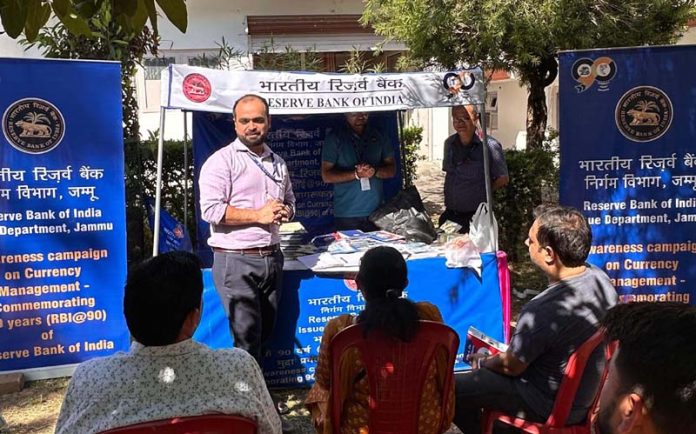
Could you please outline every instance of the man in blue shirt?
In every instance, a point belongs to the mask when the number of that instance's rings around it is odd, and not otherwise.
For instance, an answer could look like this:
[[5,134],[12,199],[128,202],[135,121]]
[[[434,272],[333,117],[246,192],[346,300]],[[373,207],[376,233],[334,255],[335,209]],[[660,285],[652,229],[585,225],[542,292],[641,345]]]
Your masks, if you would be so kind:
[[471,219],[481,202],[486,202],[486,182],[490,182],[492,189],[497,190],[508,184],[509,180],[508,171],[501,144],[489,135],[487,150],[489,156],[490,180],[485,180],[484,169],[483,141],[476,134],[478,114],[474,105],[452,107],[452,121],[456,133],[446,139],[444,146],[443,167],[445,174],[444,192],[446,209],[439,219],[440,226],[448,220],[461,224],[460,233],[468,233]]
[[337,230],[359,229],[365,231],[377,230],[376,226],[368,220],[368,216],[383,203],[383,189],[382,180],[394,177],[396,169],[393,150],[387,138],[378,131],[368,125],[368,113],[364,112],[346,113],[346,125],[329,132],[323,145],[321,172],[323,181],[334,185],[334,207],[335,225]]

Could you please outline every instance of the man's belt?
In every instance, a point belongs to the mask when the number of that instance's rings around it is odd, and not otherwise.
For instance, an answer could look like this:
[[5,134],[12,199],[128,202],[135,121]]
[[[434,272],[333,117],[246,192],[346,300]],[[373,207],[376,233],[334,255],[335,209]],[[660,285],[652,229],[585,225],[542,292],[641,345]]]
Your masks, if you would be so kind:
[[279,244],[275,244],[268,246],[262,247],[258,247],[239,249],[227,249],[216,247],[212,248],[214,252],[225,253],[230,253],[246,255],[250,255],[259,256],[263,257],[272,255],[279,250]]

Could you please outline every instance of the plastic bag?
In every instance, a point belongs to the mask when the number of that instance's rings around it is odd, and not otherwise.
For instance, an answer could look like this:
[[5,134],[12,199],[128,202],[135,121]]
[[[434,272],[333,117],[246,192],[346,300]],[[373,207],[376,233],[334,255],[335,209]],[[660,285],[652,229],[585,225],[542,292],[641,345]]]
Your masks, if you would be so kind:
[[480,276],[480,271],[482,262],[479,252],[468,236],[466,234],[457,236],[446,243],[445,247],[446,266],[449,268],[455,268],[470,267],[476,270]]
[[425,212],[421,197],[415,187],[410,187],[400,192],[386,204],[376,210],[369,216],[369,220],[381,229],[403,236],[410,241],[418,241],[430,244],[437,238],[436,230],[432,222]]
[[472,243],[477,247],[480,252],[493,252],[497,250],[498,242],[498,229],[497,222],[492,212],[485,201],[479,204],[479,205],[471,221],[469,233],[469,237]]

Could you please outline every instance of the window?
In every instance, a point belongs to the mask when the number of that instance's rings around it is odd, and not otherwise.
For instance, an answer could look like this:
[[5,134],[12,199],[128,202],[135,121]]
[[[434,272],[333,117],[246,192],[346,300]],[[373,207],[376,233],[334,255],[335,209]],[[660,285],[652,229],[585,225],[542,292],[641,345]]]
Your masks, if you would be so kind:
[[485,106],[486,114],[486,125],[488,130],[498,130],[498,93],[495,91],[489,91],[486,95],[486,102]]
[[153,58],[145,58],[143,61],[144,72],[145,76],[145,80],[155,80],[159,81],[161,72],[170,64],[175,63],[175,57],[155,57]]

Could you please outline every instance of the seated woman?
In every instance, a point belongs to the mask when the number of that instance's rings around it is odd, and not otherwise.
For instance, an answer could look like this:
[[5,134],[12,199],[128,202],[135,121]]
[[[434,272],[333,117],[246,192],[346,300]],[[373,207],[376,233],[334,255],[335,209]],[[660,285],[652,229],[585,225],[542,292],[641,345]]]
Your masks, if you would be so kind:
[[[406,264],[401,254],[394,248],[385,246],[371,249],[362,258],[356,282],[365,300],[365,309],[356,317],[352,315],[342,315],[329,321],[324,330],[315,375],[315,382],[308,394],[305,403],[309,410],[317,432],[321,434],[331,434],[330,409],[332,356],[328,347],[332,338],[343,329],[356,323],[361,323],[368,333],[374,329],[379,329],[391,336],[407,341],[416,334],[420,319],[441,322],[442,318],[436,306],[426,302],[414,303],[401,297],[404,289],[408,285]],[[353,384],[352,390],[347,390],[343,410],[341,433],[367,433],[369,384],[357,350],[353,350],[346,355],[342,366],[348,367],[342,374],[347,380],[343,384]],[[438,356],[429,369],[423,393],[423,401],[419,419],[419,434],[439,434],[441,397],[446,369],[446,355]],[[445,427],[450,427],[454,411],[454,389],[453,386],[446,417]]]

